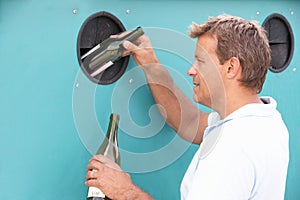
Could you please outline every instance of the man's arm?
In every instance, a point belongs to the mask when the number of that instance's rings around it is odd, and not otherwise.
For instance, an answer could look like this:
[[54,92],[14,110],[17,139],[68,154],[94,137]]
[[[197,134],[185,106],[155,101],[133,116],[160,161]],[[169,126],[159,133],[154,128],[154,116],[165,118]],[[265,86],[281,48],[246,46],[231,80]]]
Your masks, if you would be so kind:
[[197,106],[192,103],[179,88],[175,85],[173,80],[168,72],[160,63],[155,54],[148,37],[144,35],[137,40],[137,46],[134,44],[126,41],[122,45],[128,50],[127,54],[132,54],[135,61],[143,70],[147,79],[149,87],[162,115],[166,121],[180,136],[186,140],[199,145],[202,141],[204,131],[207,126],[207,122],[208,114],[199,110]]

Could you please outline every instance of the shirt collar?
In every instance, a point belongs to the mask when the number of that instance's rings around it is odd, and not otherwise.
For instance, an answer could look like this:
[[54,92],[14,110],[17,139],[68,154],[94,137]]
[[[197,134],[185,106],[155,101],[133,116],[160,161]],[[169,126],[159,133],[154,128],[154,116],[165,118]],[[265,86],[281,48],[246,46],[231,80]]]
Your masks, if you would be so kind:
[[237,118],[250,116],[265,117],[272,116],[276,110],[277,104],[275,100],[271,97],[261,97],[260,99],[266,103],[262,104],[254,103],[245,105],[240,108],[229,115],[223,120],[225,120]]
[[222,120],[221,121],[219,115],[215,116],[213,122],[205,130],[203,138],[204,138],[208,135],[211,130],[215,128],[224,124],[225,123],[234,119],[253,116],[258,117],[265,117],[272,116],[276,110],[277,104],[275,100],[271,97],[261,97],[260,99],[265,103],[263,104],[254,103],[245,105],[240,108],[232,113]]

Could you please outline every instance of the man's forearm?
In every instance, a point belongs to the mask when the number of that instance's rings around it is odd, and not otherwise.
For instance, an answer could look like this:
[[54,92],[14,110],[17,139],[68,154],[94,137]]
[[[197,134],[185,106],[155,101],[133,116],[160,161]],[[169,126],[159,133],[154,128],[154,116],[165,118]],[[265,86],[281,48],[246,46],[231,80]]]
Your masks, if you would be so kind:
[[122,200],[153,200],[153,198],[147,193],[140,188],[135,185],[132,185],[129,190],[125,191],[124,194],[124,199],[119,199]]
[[159,63],[151,64],[142,67],[143,71],[144,70],[150,89],[155,100],[161,113],[169,125],[182,137],[187,140],[191,142],[200,144],[202,140],[202,135],[206,124],[200,125],[200,115],[204,114],[201,113],[197,106],[193,104],[191,100],[187,98],[183,92],[176,86],[172,78],[166,69]]

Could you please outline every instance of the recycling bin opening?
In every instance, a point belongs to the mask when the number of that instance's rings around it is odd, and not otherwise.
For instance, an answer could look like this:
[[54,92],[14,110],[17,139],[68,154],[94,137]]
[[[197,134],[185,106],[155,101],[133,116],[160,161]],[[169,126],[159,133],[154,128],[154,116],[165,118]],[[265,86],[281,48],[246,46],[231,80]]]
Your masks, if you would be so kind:
[[79,32],[77,40],[77,56],[79,64],[81,68],[84,73],[89,79],[95,83],[105,85],[110,84],[118,80],[122,76],[126,69],[129,61],[129,56],[124,57],[117,61],[112,65],[96,76],[92,76],[89,66],[83,63],[83,57],[92,49],[106,39],[111,35],[119,34],[120,33],[126,31],[125,27],[117,17],[110,13],[105,11],[101,11],[94,14],[87,18],[82,25]]
[[293,56],[294,46],[294,38],[292,29],[288,21],[283,15],[275,13],[276,14],[272,14],[266,18],[262,25],[265,29],[267,32],[267,36],[269,40],[269,44],[271,49],[271,63],[269,69],[273,72],[281,72],[287,68],[291,61]]

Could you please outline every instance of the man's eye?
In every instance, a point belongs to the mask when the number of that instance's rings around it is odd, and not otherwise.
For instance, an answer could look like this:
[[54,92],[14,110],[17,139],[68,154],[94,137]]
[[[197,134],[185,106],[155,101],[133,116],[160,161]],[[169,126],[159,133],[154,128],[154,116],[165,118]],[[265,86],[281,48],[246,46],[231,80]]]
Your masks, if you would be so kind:
[[204,63],[204,61],[198,58],[196,59],[198,63]]

